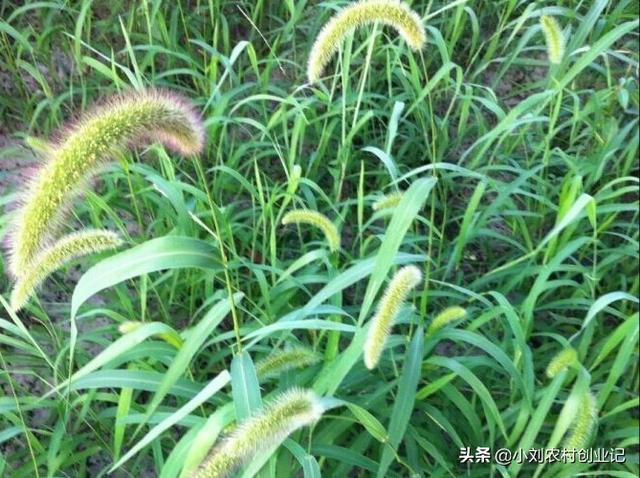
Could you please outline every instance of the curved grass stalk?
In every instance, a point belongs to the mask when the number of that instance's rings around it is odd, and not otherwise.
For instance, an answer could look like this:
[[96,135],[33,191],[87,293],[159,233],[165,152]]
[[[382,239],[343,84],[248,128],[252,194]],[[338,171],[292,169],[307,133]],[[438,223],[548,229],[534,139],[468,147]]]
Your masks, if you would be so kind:
[[302,368],[318,362],[321,358],[314,352],[304,347],[291,347],[293,348],[277,351],[273,353],[256,363],[256,372],[259,378],[266,378],[275,376],[284,371],[296,368]]
[[410,265],[401,268],[394,276],[386,289],[382,299],[368,331],[364,346],[364,359],[365,365],[368,369],[372,369],[376,367],[379,361],[385,343],[391,331],[392,325],[403,304],[411,290],[418,286],[422,280],[422,273],[416,266]]
[[555,355],[551,360],[548,365],[546,369],[546,374],[549,378],[553,378],[559,373],[563,370],[569,367],[573,366],[578,363],[578,358],[577,351],[571,347],[567,347]]
[[104,230],[87,230],[70,234],[60,239],[53,245],[44,249],[36,258],[28,269],[17,281],[12,291],[11,298],[11,306],[16,311],[22,308],[38,287],[51,273],[60,268],[72,260],[86,255],[113,249],[122,244],[121,240],[115,233]]
[[588,390],[582,398],[581,403],[574,421],[572,430],[570,434],[567,438],[563,446],[566,449],[581,449],[586,445],[596,425],[598,415],[598,411],[596,397]]
[[413,50],[421,50],[424,46],[427,39],[421,17],[404,2],[393,0],[362,0],[352,4],[333,16],[323,28],[314,43],[310,52],[307,69],[308,82],[315,83],[321,76],[324,69],[338,49],[346,36],[358,27],[377,22],[393,27]]
[[432,321],[427,331],[427,334],[433,334],[438,330],[453,322],[463,318],[466,316],[466,311],[464,308],[457,306],[453,306],[445,309],[436,316]]
[[294,388],[283,393],[274,401],[267,405],[258,413],[241,424],[217,447],[212,452],[194,473],[192,478],[223,478],[231,476],[236,469],[249,460],[257,453],[268,448],[274,443],[279,443],[296,430],[302,427],[311,425],[321,418],[324,409],[319,399],[313,391]]
[[549,15],[544,15],[540,17],[540,24],[546,41],[547,51],[549,61],[553,64],[560,64],[565,54],[565,47],[566,41],[561,27],[556,19]]
[[283,217],[282,222],[283,225],[287,225],[293,223],[297,224],[302,223],[310,224],[321,229],[325,236],[329,245],[330,250],[333,252],[340,249],[341,239],[335,224],[328,219],[325,215],[316,211],[303,209],[297,209],[289,212]]
[[133,143],[158,141],[182,154],[195,154],[201,150],[204,140],[204,131],[199,117],[187,102],[174,94],[152,90],[117,96],[81,119],[64,133],[59,141],[51,147],[47,155],[47,160],[34,177],[21,201],[21,205],[10,237],[10,270],[16,278],[25,273],[39,252],[53,236],[58,225],[73,196],[80,192],[85,181],[100,164],[113,157],[116,152]]

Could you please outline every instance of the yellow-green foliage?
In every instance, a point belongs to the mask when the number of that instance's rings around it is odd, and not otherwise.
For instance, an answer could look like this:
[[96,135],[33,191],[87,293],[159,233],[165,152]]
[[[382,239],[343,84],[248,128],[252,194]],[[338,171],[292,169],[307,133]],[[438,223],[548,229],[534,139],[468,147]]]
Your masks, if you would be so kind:
[[318,398],[313,391],[294,388],[281,394],[278,398],[266,406],[261,411],[238,426],[220,445],[216,447],[195,472],[192,476],[196,478],[222,478],[232,476],[233,472],[240,466],[251,459],[257,452],[267,449],[273,444],[282,441],[294,431],[302,427],[310,425],[319,420],[324,410]]
[[546,374],[549,378],[553,378],[559,373],[563,370],[574,365],[578,362],[578,358],[577,351],[571,347],[567,347],[555,355],[551,360],[548,365],[546,370]]
[[540,16],[540,24],[545,37],[548,56],[550,63],[555,64],[560,64],[565,53],[565,38],[562,29],[557,21],[554,17],[547,15]]
[[283,225],[304,223],[312,225],[319,228],[325,235],[331,251],[339,250],[341,241],[340,236],[336,227],[325,215],[316,211],[303,209],[297,209],[289,212],[283,217],[282,222]]
[[574,421],[572,430],[570,434],[567,438],[564,444],[564,449],[580,449],[585,447],[596,425],[598,415],[597,402],[595,396],[588,390],[583,396]]
[[408,295],[413,289],[419,285],[422,279],[422,272],[415,266],[412,265],[403,267],[396,273],[387,287],[378,307],[377,311],[371,322],[364,345],[364,361],[367,368],[372,369],[376,367],[394,321]]
[[422,49],[426,41],[426,36],[423,23],[419,15],[404,2],[391,0],[364,0],[353,3],[333,16],[318,35],[309,55],[307,74],[310,83],[316,82],[320,77],[324,69],[347,35],[355,29],[360,26],[377,22],[393,27],[414,51]]
[[64,134],[61,140],[49,149],[47,160],[30,184],[18,212],[11,239],[10,269],[16,278],[26,272],[38,253],[55,234],[56,227],[71,198],[81,190],[84,182],[100,163],[112,157],[116,151],[136,141],[159,141],[183,154],[194,154],[202,149],[204,134],[199,119],[187,102],[174,95],[156,91],[148,91],[126,94],[115,98],[80,120]]
[[44,249],[36,258],[25,272],[17,281],[13,289],[11,297],[11,304],[14,310],[18,310],[24,306],[27,301],[41,283],[53,272],[75,258],[115,248],[121,244],[120,238],[113,232],[102,230],[86,230],[84,231],[70,234],[60,239],[53,245]]
[[293,348],[276,351],[267,357],[256,363],[256,372],[259,378],[265,378],[277,375],[281,372],[295,368],[302,368],[314,364],[320,360],[319,355],[309,349],[302,347],[291,347]]
[[404,193],[399,192],[395,192],[384,196],[376,201],[372,206],[372,209],[375,211],[396,207],[400,202]]
[[427,331],[428,334],[431,334],[444,327],[450,323],[466,317],[466,311],[464,308],[457,306],[453,306],[445,309],[436,316],[432,321]]
[[[158,334],[159,339],[160,338],[170,345],[174,346],[176,349],[180,349],[183,345],[183,341],[179,334],[172,330],[171,332],[163,333]],[[135,331],[145,324],[141,321],[125,321],[119,325],[118,330],[120,333],[124,335]]]

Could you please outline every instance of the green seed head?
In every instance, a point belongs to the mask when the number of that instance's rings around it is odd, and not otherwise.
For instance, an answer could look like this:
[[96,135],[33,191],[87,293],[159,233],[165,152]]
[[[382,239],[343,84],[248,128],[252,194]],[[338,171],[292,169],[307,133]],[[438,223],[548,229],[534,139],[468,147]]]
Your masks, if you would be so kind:
[[565,37],[559,24],[554,17],[547,15],[540,16],[540,23],[546,42],[548,57],[551,64],[560,64],[565,53]]
[[22,201],[11,236],[10,270],[16,278],[26,272],[38,253],[53,236],[71,199],[80,192],[86,180],[98,165],[112,157],[119,150],[135,142],[159,141],[183,154],[195,154],[203,147],[204,132],[200,121],[187,102],[174,95],[155,91],[145,91],[118,96],[80,120],[63,135],[60,141],[49,149],[46,162],[33,179]]
[[595,396],[588,390],[581,399],[580,407],[574,420],[573,428],[566,440],[564,444],[564,449],[580,449],[585,447],[597,423],[598,413],[597,402]]
[[314,352],[304,347],[292,347],[292,348],[274,352],[267,357],[256,363],[256,372],[259,378],[266,378],[276,376],[284,371],[296,368],[302,368],[313,364],[319,361],[320,357]]
[[86,230],[84,231],[70,234],[62,238],[52,245],[42,250],[36,257],[16,282],[11,295],[11,305],[14,310],[18,310],[23,307],[38,287],[51,273],[60,268],[72,260],[86,255],[116,248],[123,242],[115,233],[103,230]]
[[309,56],[307,72],[309,82],[313,83],[319,80],[324,69],[338,49],[347,35],[360,26],[377,22],[393,27],[413,50],[419,50],[423,48],[426,42],[426,36],[421,17],[405,3],[397,0],[363,0],[354,3],[334,15],[324,27],[316,39]]
[[372,369],[376,367],[378,363],[383,349],[390,332],[393,323],[408,295],[413,289],[419,285],[422,280],[422,272],[415,266],[412,265],[403,267],[396,273],[387,287],[368,331],[364,346],[364,359],[365,365],[368,369]]
[[294,431],[302,427],[311,425],[319,420],[324,410],[319,398],[312,391],[294,388],[281,394],[277,399],[264,407],[264,409],[235,428],[233,432],[217,446],[194,473],[192,478],[225,478],[231,476],[237,468],[248,461],[257,453],[275,443],[279,443],[287,437]]
[[312,225],[319,228],[324,234],[327,240],[329,247],[332,252],[340,249],[341,240],[337,229],[334,223],[329,220],[325,215],[316,211],[310,210],[297,209],[291,211],[284,216],[281,223],[284,225],[295,223],[296,224],[304,223]]
[[396,207],[400,202],[404,194],[400,192],[395,192],[384,196],[376,201],[372,206],[372,209],[375,211],[392,208]]
[[300,165],[296,164],[293,167],[290,173],[289,178],[287,190],[288,194],[294,194],[298,187],[302,173],[302,169]]
[[438,330],[453,322],[463,318],[466,316],[466,311],[464,308],[457,306],[453,306],[445,309],[433,319],[427,331],[428,334],[433,334]]
[[553,357],[548,365],[546,370],[546,374],[549,378],[553,378],[559,373],[566,368],[571,367],[578,363],[578,358],[577,351],[571,347],[567,347],[558,353]]

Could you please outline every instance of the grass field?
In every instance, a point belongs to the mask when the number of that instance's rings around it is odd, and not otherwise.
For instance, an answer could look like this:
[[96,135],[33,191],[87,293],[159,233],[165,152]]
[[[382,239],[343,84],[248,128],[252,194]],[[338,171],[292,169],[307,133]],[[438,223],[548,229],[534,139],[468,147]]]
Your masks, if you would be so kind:
[[[0,234],[7,244],[0,279],[0,476],[13,477],[400,477],[636,477],[639,472],[639,371],[638,4],[634,1],[409,1],[426,33],[426,45],[416,49],[382,17],[332,40],[335,51],[316,81],[309,82],[307,61],[323,26],[351,2],[292,0],[60,0],[29,2],[6,0],[0,6]],[[58,263],[42,274],[38,254],[10,272],[10,260],[23,245],[16,230],[44,168],[59,159],[65,139],[80,137],[72,158],[82,165],[108,139],[106,127],[86,127],[85,111],[110,111],[109,97],[154,89],[168,90],[192,103],[206,137],[204,147],[178,154],[173,134],[184,140],[190,131],[177,112],[168,118],[159,137],[136,109],[110,119],[113,132],[135,123],[136,138],[108,151],[109,162],[72,177],[82,181],[81,195],[51,210],[66,212],[55,232],[36,220],[50,253],[54,239],[74,231],[106,230],[123,240],[117,248]],[[19,309],[11,292],[30,272],[45,280]],[[575,449],[599,451],[601,460],[584,454],[570,464],[566,452],[543,461],[530,450]],[[560,30],[542,32],[543,15],[555,17]],[[50,197],[62,198],[63,184],[51,175]],[[35,201],[34,217],[45,217],[45,202]],[[289,213],[305,209],[302,223]]]

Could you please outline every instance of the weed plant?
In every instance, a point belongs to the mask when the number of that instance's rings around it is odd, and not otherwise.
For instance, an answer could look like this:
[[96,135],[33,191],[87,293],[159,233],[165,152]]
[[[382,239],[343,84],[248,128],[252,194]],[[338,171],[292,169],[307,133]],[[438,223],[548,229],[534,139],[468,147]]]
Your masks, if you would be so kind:
[[[507,477],[639,476],[638,265],[638,5],[632,0],[545,1],[475,0],[388,2],[424,28],[424,46],[409,44],[391,18],[367,18],[341,31],[308,81],[308,60],[322,28],[354,2],[291,0],[58,0],[31,2],[5,0],[0,7],[0,236],[10,240],[22,195],[75,119],[119,94],[163,89],[188,100],[204,126],[202,151],[184,156],[158,143],[137,142],[115,150],[66,211],[56,235],[111,234],[112,244],[80,259],[52,257],[46,282],[29,297],[43,277],[29,261],[10,273],[10,249],[0,263],[0,477],[186,477],[190,476],[297,477]],[[496,462],[495,451],[563,448],[622,449],[625,459],[585,463]],[[364,356],[368,334],[393,276],[402,271],[413,271],[411,283],[394,304],[367,369]],[[28,294],[10,304],[17,276],[31,278]],[[488,462],[460,460],[466,450],[473,457],[480,446],[491,449]]]

